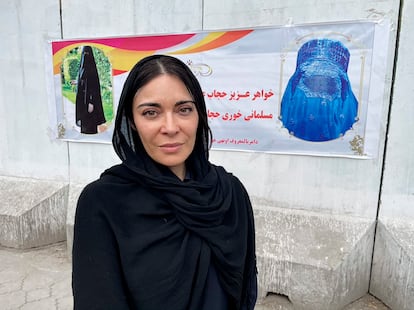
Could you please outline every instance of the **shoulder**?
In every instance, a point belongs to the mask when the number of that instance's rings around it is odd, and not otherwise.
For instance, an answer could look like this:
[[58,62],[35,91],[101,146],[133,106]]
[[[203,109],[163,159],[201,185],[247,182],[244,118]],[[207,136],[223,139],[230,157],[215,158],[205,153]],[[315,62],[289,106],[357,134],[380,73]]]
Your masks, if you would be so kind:
[[105,182],[100,178],[100,179],[94,181],[86,185],[81,192],[78,201],[78,203],[83,203],[93,201],[97,199],[105,199],[105,197],[102,197],[107,195],[111,192],[107,189],[111,186],[109,184]]
[[236,184],[239,184],[243,186],[243,185],[239,178],[231,172],[222,166],[213,164],[211,164],[211,168],[215,170],[217,174],[221,177],[227,178]]
[[95,180],[84,187],[80,195],[79,199],[82,200],[88,200],[97,198],[101,197],[102,198],[107,198],[108,195],[112,195],[110,189],[120,183],[117,179],[107,175],[103,174],[102,174],[99,179]]
[[105,209],[112,208],[119,204],[132,190],[136,191],[140,191],[140,186],[129,179],[123,177],[126,168],[121,165],[116,165],[104,171],[98,179],[86,185],[81,192],[78,199],[77,208],[82,209],[86,208],[90,212],[101,211]]
[[247,190],[241,180],[235,175],[227,170],[222,166],[211,164],[211,168],[215,170],[220,179],[224,179],[231,184],[232,188],[236,190],[243,194],[243,196],[248,196]]
[[130,177],[130,173],[129,169],[122,164],[118,164],[107,169],[102,173],[98,179],[86,185],[82,193],[86,195],[89,194],[105,193],[109,194],[114,191],[108,191],[109,188],[119,187],[125,185],[131,184],[134,178]]
[[92,182],[85,186],[81,192],[77,201],[76,213],[77,217],[82,216],[88,217],[100,213],[105,209],[108,208],[107,202],[112,200],[112,196],[109,183],[104,182],[101,178]]

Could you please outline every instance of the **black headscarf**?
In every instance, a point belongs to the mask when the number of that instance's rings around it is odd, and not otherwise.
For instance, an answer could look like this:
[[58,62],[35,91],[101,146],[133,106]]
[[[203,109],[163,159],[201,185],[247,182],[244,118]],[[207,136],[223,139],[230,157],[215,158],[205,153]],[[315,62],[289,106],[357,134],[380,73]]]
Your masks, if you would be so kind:
[[[122,198],[129,204],[136,204],[135,217],[151,221],[158,218],[164,218],[169,224],[168,229],[154,233],[154,230],[140,231],[139,242],[140,263],[145,266],[151,266],[159,255],[163,257],[173,257],[175,262],[186,262],[158,270],[160,276],[152,278],[143,269],[135,276],[145,282],[141,292],[145,297],[139,301],[138,309],[180,309],[199,310],[210,264],[214,264],[221,285],[227,294],[232,305],[231,309],[253,309],[256,297],[256,273],[254,224],[251,204],[245,189],[238,179],[223,168],[212,164],[208,161],[209,131],[203,95],[196,79],[187,66],[175,58],[167,56],[151,56],[137,64],[131,71],[125,83],[118,108],[113,137],[113,147],[123,163],[109,169],[101,176],[116,183],[135,184],[138,192],[144,189],[158,198],[143,198],[139,201],[132,201],[135,195],[129,194]],[[180,79],[184,79],[170,67],[183,65],[189,78],[183,81],[194,99],[201,122],[199,126],[194,150],[186,162],[186,166],[191,175],[191,179],[184,182],[179,179],[167,168],[153,161],[146,153],[136,131],[131,125],[131,105],[138,86],[146,82],[138,82],[137,78],[146,62],[159,62],[162,73],[176,74]],[[176,237],[179,231],[180,239]],[[175,252],[178,247],[181,251]]]

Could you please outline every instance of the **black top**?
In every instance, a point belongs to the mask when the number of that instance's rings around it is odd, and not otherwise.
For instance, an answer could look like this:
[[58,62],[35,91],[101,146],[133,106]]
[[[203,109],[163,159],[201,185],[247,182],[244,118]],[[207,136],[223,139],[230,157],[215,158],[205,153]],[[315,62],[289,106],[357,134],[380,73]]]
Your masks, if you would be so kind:
[[[188,189],[186,184],[195,182],[177,182],[176,186],[182,184],[181,190],[171,187],[172,193],[166,193],[156,188],[149,188],[138,183],[134,174],[123,164],[110,169],[98,180],[88,185],[80,196],[75,218],[73,256],[73,288],[75,309],[120,309],[158,310],[167,307],[174,310],[189,309],[200,310],[214,302],[219,302],[226,309],[253,309],[256,298],[256,276],[254,246],[254,228],[252,220],[252,211],[245,191],[238,179],[224,172],[223,168],[217,167],[211,170],[224,174],[228,184],[217,184],[218,188],[226,188],[228,194],[224,196],[232,199],[215,204],[215,197],[210,197],[210,204],[199,208],[194,204],[198,197]],[[194,201],[181,201],[184,196],[167,197],[175,192],[190,196]],[[191,206],[191,210],[172,205],[174,203]]]
[[229,309],[229,302],[228,297],[221,285],[218,278],[217,271],[212,263],[209,268],[207,278],[206,285],[202,299],[201,306],[200,310],[225,310]]
[[138,70],[131,70],[120,98],[114,129],[113,146],[123,163],[106,170],[98,180],[88,185],[80,195],[75,217],[73,253],[73,289],[75,310],[84,309],[193,310],[207,309],[250,310],[254,308],[257,292],[254,219],[249,197],[242,183],[222,167],[211,164],[208,160],[208,140],[198,134],[194,148],[186,162],[187,171],[191,171],[192,179],[182,183],[169,169],[154,162],[147,154],[136,132],[130,124],[128,105],[137,91],[133,84]]

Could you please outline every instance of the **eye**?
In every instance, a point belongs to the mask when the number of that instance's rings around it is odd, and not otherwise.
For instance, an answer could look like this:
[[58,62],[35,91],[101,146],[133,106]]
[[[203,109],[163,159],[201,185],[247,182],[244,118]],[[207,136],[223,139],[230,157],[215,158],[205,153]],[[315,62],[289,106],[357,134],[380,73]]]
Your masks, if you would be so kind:
[[183,106],[179,108],[179,114],[183,115],[187,115],[191,114],[191,112],[195,109],[191,106]]
[[147,118],[151,118],[150,119],[154,118],[158,116],[158,112],[155,110],[146,110],[142,112],[142,115]]

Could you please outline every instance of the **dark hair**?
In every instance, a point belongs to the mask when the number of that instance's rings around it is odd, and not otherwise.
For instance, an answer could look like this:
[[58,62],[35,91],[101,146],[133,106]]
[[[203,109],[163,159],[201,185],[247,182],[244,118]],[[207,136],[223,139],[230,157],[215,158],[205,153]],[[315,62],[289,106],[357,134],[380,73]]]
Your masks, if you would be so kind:
[[[203,92],[197,78],[186,64],[180,60],[174,57],[166,55],[153,55],[144,58],[137,62],[131,70],[125,82],[123,90],[120,99],[118,110],[117,117],[116,123],[120,124],[122,121],[118,118],[126,116],[131,127],[133,123],[132,108],[134,97],[137,91],[159,75],[164,74],[172,75],[178,78],[183,82],[193,99],[198,113],[199,119],[194,149],[192,155],[205,153],[204,154],[208,160],[208,151],[211,145],[212,135],[208,123],[208,119]],[[132,133],[133,142],[136,146],[141,144],[138,134]]]

